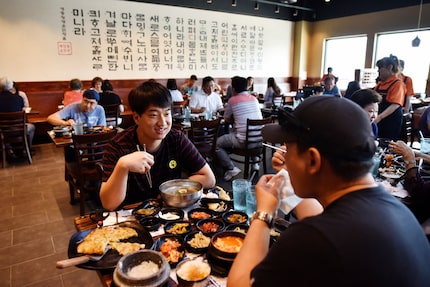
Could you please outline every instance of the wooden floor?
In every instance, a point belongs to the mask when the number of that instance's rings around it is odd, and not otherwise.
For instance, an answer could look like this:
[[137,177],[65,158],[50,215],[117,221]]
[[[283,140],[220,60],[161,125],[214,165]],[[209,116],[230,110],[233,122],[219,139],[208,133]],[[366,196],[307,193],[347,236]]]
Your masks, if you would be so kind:
[[[59,287],[77,287],[88,286],[95,287],[102,286],[96,272],[72,267],[62,270],[55,269],[56,261],[67,258],[68,243],[71,236],[76,231],[72,220],[79,215],[79,205],[69,205],[69,198],[68,185],[64,179],[64,157],[62,148],[57,148],[51,143],[34,145],[35,152],[32,166],[25,161],[9,164],[6,168],[0,169],[0,243],[0,287],[26,287],[30,286]],[[228,190],[231,190],[231,182],[225,182],[222,178],[222,171],[217,171],[217,184]],[[236,178],[240,178],[244,175],[240,173]],[[256,175],[254,181],[258,179]]]

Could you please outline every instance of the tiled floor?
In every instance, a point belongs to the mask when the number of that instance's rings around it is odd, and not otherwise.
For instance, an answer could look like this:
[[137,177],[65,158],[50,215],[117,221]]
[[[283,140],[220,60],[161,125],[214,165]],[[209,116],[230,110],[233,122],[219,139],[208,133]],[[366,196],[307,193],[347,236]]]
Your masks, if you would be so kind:
[[29,165],[25,162],[13,164],[4,169],[0,169],[0,240],[2,244],[0,248],[0,287],[6,287],[43,286],[47,287],[96,286],[102,286],[96,272],[73,267],[61,270],[55,268],[55,261],[67,258],[67,251],[69,238],[75,231],[72,219],[79,214],[79,205],[73,206],[69,204],[68,186],[64,179],[64,163],[63,150],[51,144],[34,145],[35,153],[33,160],[33,165]]
[[[67,258],[67,251],[69,239],[75,231],[73,220],[79,213],[79,205],[73,206],[69,204],[68,186],[64,179],[64,162],[63,149],[57,148],[52,144],[42,144],[34,146],[35,154],[33,158],[33,164],[29,165],[25,162],[11,164],[0,170],[0,243],[0,287],[31,287],[42,286],[47,287],[102,286],[96,272],[72,267],[61,270],[55,268],[56,261]],[[216,183],[231,191],[231,183],[219,179]],[[242,177],[241,172],[236,178]]]

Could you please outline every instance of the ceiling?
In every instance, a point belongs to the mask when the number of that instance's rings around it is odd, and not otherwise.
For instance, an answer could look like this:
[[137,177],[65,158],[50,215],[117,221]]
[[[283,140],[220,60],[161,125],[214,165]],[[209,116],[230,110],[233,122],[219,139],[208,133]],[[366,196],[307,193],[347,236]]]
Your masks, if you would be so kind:
[[[358,1],[344,0],[331,0],[329,3],[324,0],[128,0],[126,1],[143,2],[184,7],[224,12],[241,14],[294,21],[299,21],[303,20],[310,21],[316,21],[355,15],[411,6],[420,5],[421,0],[363,0]],[[430,0],[422,0],[425,3],[430,3]],[[254,9],[257,2],[258,4],[258,10]],[[279,8],[279,13],[275,13],[278,6]],[[231,6],[234,1],[237,6]]]

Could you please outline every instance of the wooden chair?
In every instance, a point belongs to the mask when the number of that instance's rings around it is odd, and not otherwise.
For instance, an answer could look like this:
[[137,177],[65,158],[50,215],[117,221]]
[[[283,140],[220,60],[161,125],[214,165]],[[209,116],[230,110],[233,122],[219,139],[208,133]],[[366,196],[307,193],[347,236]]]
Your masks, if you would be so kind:
[[188,104],[188,100],[183,100],[185,101],[173,102],[172,109],[172,115],[177,114],[183,115],[183,110]]
[[189,139],[190,139],[199,151],[202,156],[209,162],[213,162],[215,158],[216,142],[217,141],[221,118],[218,118],[214,120],[191,120],[191,128],[188,134]]
[[107,105],[103,106],[103,107],[105,111],[106,120],[106,124],[107,126],[112,125],[113,127],[117,127],[119,126],[120,110],[119,108],[120,104],[113,104],[111,105]]
[[80,211],[80,215],[85,215],[85,202],[87,195],[92,193],[98,200],[98,194],[101,183],[101,175],[98,171],[97,163],[101,162],[103,158],[104,148],[107,143],[116,135],[117,131],[115,129],[110,131],[91,134],[73,135],[73,144],[76,158],[76,162],[66,163],[67,167],[67,176],[69,184],[70,200],[71,205],[75,203],[75,195],[79,189]]
[[[244,178],[248,178],[249,176],[250,165],[254,164],[258,164],[263,161],[263,164],[263,169],[265,174],[267,172],[267,168],[266,164],[263,160],[263,139],[261,133],[262,128],[267,124],[273,122],[272,117],[268,117],[263,119],[247,119],[247,124],[245,144],[245,148],[233,148],[230,153],[230,157],[233,161],[244,164]],[[258,160],[254,160],[252,159],[258,156]]]
[[0,146],[2,153],[2,165],[4,169],[6,165],[6,157],[8,153],[12,154],[16,151],[22,151],[26,156],[28,163],[32,165],[32,159],[30,149],[30,145],[28,140],[26,122],[26,114],[23,110],[18,112],[10,112],[0,113]]

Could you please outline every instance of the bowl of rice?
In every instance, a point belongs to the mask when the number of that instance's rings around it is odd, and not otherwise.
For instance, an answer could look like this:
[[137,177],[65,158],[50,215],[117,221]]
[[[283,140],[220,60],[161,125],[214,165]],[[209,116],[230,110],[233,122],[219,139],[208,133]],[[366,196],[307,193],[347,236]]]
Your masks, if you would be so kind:
[[113,279],[116,285],[125,287],[132,286],[144,287],[145,286],[163,286],[169,278],[171,268],[164,256],[158,251],[143,249],[123,256],[118,262],[113,275]]
[[201,257],[197,257],[193,259],[186,259],[182,261],[177,265],[176,270],[176,274],[179,285],[180,286],[204,287],[208,285],[209,276],[211,272],[211,268],[207,261]]

